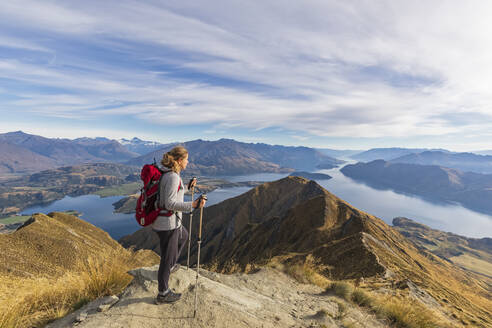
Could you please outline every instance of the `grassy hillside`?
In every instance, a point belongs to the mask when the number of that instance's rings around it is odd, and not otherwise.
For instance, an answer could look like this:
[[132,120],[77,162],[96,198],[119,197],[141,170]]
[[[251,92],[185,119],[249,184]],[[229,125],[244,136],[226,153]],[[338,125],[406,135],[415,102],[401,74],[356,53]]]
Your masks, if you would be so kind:
[[10,224],[19,223],[27,221],[30,217],[31,216],[19,215],[14,215],[16,216],[11,216],[3,218],[0,218],[0,224]]
[[154,264],[158,262],[157,254],[149,251],[134,252],[123,248],[105,232],[74,216],[62,213],[50,213],[49,216],[42,214],[35,214],[25,226],[13,233],[0,236],[0,310],[0,327],[27,327],[40,326],[49,321],[63,316],[91,300],[104,295],[118,294],[132,279],[126,272],[132,268]]
[[130,195],[138,192],[142,187],[142,183],[140,182],[131,182],[133,183],[128,183],[111,187],[107,187],[97,191],[93,193],[95,194],[104,197]]
[[421,248],[427,250],[444,259],[460,266],[466,269],[483,275],[492,278],[492,238],[469,238],[451,233],[432,229],[425,225],[403,217],[393,218],[393,224],[395,228]]
[[[487,277],[466,271],[416,245],[383,221],[354,207],[333,195],[314,182],[298,177],[288,177],[280,180],[263,184],[241,195],[205,209],[201,255],[201,260],[208,268],[222,273],[253,272],[259,267],[276,263],[288,268],[299,267],[308,267],[312,275],[319,276],[329,280],[364,281],[366,290],[400,297],[403,303],[414,300],[440,313],[457,327],[469,325],[483,327],[492,325],[492,300],[490,290],[492,283]],[[155,248],[156,240],[152,238],[150,229],[143,229],[124,239],[125,244],[151,249]],[[196,261],[197,246],[194,242],[192,264]],[[198,220],[195,214],[193,232],[198,230]],[[183,223],[188,226],[186,216]]]

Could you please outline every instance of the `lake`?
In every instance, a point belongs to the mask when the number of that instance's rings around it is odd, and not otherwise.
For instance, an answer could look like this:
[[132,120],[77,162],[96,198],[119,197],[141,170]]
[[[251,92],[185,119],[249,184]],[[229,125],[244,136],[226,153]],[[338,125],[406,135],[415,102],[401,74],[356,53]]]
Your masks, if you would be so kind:
[[[427,225],[433,228],[470,237],[492,237],[492,216],[475,212],[458,205],[432,203],[416,196],[402,194],[389,190],[378,190],[344,176],[338,168],[327,170],[319,170],[315,173],[323,173],[331,175],[333,178],[329,180],[317,180],[318,183],[332,193],[359,209],[374,215],[391,224],[393,218],[399,216],[406,217]],[[75,210],[82,213],[81,218],[107,231],[114,239],[118,239],[139,229],[133,214],[126,214],[114,213],[112,204],[123,197],[119,196],[102,198],[95,195],[86,195],[77,197],[67,197],[46,206],[37,206],[24,210],[23,213],[28,214],[36,212],[47,213],[53,211]],[[235,187],[231,188],[218,189],[208,194],[207,207],[229,198],[237,196],[249,190],[249,187]],[[251,181],[273,181],[287,176],[287,174],[281,174],[262,173],[240,176],[219,176],[232,182]]]
[[124,197],[121,196],[101,197],[97,195],[86,195],[74,197],[66,196],[62,199],[47,205],[30,207],[22,212],[22,214],[42,213],[46,214],[50,212],[71,210],[75,210],[81,214],[81,218],[90,223],[108,232],[116,240],[130,233],[134,232],[140,228],[135,219],[133,214],[113,213],[113,203]]
[[[438,203],[429,201],[413,195],[398,193],[391,190],[382,190],[373,188],[363,183],[355,181],[341,173],[339,168],[325,170],[318,170],[314,173],[324,173],[333,177],[328,180],[315,180],[319,184],[332,193],[357,208],[380,218],[391,225],[393,218],[400,216],[409,218],[413,220],[427,225],[432,228],[469,237],[492,237],[492,216],[473,211],[458,204]],[[288,174],[276,174],[264,173],[241,176],[228,176],[220,177],[234,182],[247,181],[271,181],[283,178]],[[224,199],[236,196],[240,194],[235,190],[222,190],[221,195]]]
[[492,216],[473,211],[458,204],[453,204],[432,202],[419,197],[407,194],[397,193],[391,190],[382,190],[373,188],[363,183],[355,181],[350,178],[343,175],[338,168],[329,170],[321,170],[320,173],[325,173],[330,175],[334,178],[330,180],[318,181],[319,184],[329,191],[357,208],[380,218],[390,225],[393,218],[400,216],[405,217],[426,225],[432,228],[465,236],[478,238],[485,237],[492,237]]

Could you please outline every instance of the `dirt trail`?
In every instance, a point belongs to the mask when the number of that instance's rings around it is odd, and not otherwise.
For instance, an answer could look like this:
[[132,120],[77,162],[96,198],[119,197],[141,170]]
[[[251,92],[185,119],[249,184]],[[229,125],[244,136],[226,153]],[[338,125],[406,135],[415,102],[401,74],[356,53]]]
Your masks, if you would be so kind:
[[[322,289],[313,285],[301,284],[277,270],[269,268],[263,269],[253,274],[242,274],[224,275],[201,270],[199,280],[197,317],[193,319],[196,271],[182,268],[171,276],[170,285],[174,290],[183,294],[182,299],[174,304],[155,305],[154,301],[157,290],[157,266],[146,268],[141,268],[133,271],[134,279],[114,305],[108,305],[100,312],[97,308],[101,302],[113,303],[109,298],[92,302],[81,309],[48,325],[50,328],[73,327],[89,328],[120,327],[132,328],[155,327],[281,327],[344,327],[352,322],[352,327],[387,327],[371,315],[364,313],[335,296],[324,294]],[[345,304],[347,310],[339,312]]]

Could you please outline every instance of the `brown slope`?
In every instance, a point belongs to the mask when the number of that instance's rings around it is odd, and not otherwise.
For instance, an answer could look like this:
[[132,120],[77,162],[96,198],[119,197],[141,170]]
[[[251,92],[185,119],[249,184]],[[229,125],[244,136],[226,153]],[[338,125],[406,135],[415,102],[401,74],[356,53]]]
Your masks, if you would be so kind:
[[[204,245],[209,251],[204,258],[209,259],[208,266],[220,272],[228,272],[247,271],[257,266],[265,265],[271,261],[280,261],[287,264],[315,262],[318,272],[332,279],[341,279],[363,277],[370,277],[374,281],[392,286],[397,282],[410,280],[424,290],[446,309],[446,313],[457,318],[463,322],[483,326],[492,325],[492,315],[488,309],[492,306],[490,289],[491,281],[465,271],[454,265],[426,251],[417,249],[413,243],[381,220],[357,209],[323,189],[323,195],[318,195],[290,208],[285,214],[256,224],[249,224],[231,241],[218,248],[213,247],[214,239],[207,236]],[[211,254],[210,249],[217,250]]]
[[[253,222],[243,228],[236,237],[227,241],[213,254],[207,254],[206,260],[213,258],[220,270],[229,271],[244,270],[249,263],[262,263],[269,258],[291,253],[315,256],[322,265],[327,268],[323,273],[331,278],[350,278],[389,274],[400,269],[401,265],[416,266],[420,265],[404,250],[414,247],[404,237],[387,225],[381,220],[357,209],[323,189],[314,182],[308,182],[312,189],[322,192],[310,195],[293,206],[287,211],[269,219]],[[209,240],[208,227],[205,233],[204,249],[207,250],[213,247],[214,236]],[[292,181],[302,183],[307,180]]]
[[[121,249],[121,245],[111,238],[108,233],[75,216],[55,212],[48,215],[36,214],[22,227],[10,234],[0,234],[0,276],[9,275],[31,277],[44,276],[53,277],[74,269],[75,264],[82,259],[87,259],[89,256]],[[155,263],[156,257],[150,251],[140,256],[141,260],[140,265]]]
[[[314,182],[298,177],[289,177],[273,182],[265,183],[243,194],[204,209],[203,239],[207,241],[202,246],[202,252],[208,260],[207,253],[214,254],[214,250],[232,241],[235,236],[241,233],[246,226],[251,223],[258,223],[276,216],[285,214],[288,209],[313,197],[324,194],[322,188]],[[125,247],[134,246],[138,249],[144,248],[157,249],[157,245],[150,245],[152,231],[148,229],[142,229],[133,234],[119,240]],[[193,220],[194,226],[192,231],[196,232],[198,228],[199,212],[195,210]],[[189,215],[184,215],[183,222],[185,227],[189,228]]]
[[[239,196],[227,200],[219,204],[206,208],[204,212],[204,219],[202,252],[204,262],[209,261],[222,249],[228,249],[235,237],[242,233],[249,224],[256,224],[267,221],[273,218],[285,215],[289,209],[302,203],[312,198],[323,194],[323,189],[316,183],[300,177],[288,177],[283,179],[263,184]],[[193,229],[197,229],[198,215],[196,215],[194,220],[195,226]],[[189,223],[185,220],[186,227]]]
[[444,259],[471,271],[485,275],[492,279],[492,238],[470,238],[454,234],[454,233],[440,231],[403,217],[398,217],[393,219],[393,226],[396,229],[419,247],[427,250]]
[[[482,327],[492,323],[492,315],[487,309],[492,308],[490,282],[457,267],[424,250],[420,250],[397,231],[379,219],[355,208],[330,193],[314,182],[298,177],[289,177],[261,185],[244,194],[205,209],[204,214],[201,261],[208,267],[220,272],[249,271],[257,266],[265,265],[272,261],[288,264],[316,263],[316,271],[331,279],[366,277],[378,284],[390,288],[397,282],[409,280],[424,290],[451,315],[466,323],[472,323]],[[149,232],[139,231],[140,242],[129,237],[126,241],[130,244],[147,242]],[[194,214],[193,234],[195,238],[198,227],[198,215]],[[197,244],[195,240],[192,250],[192,263],[196,263]]]

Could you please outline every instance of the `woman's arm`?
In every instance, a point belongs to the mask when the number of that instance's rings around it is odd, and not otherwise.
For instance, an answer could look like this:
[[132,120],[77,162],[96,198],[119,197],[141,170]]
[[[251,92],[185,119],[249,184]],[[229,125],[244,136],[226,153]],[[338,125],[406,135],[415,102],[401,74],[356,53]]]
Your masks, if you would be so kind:
[[[163,201],[159,202],[168,210],[183,212],[192,212],[192,202],[184,202],[178,199],[178,188],[181,180],[179,176],[173,172],[169,172],[167,176],[163,177],[164,183],[161,183],[160,188],[160,196]],[[180,188],[184,188],[183,184]]]

